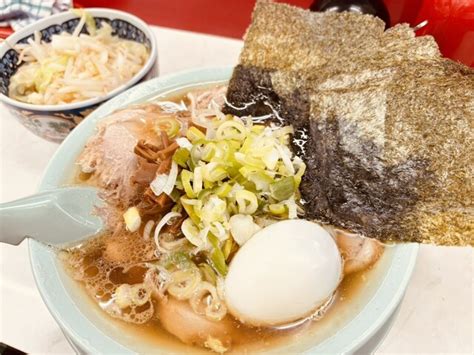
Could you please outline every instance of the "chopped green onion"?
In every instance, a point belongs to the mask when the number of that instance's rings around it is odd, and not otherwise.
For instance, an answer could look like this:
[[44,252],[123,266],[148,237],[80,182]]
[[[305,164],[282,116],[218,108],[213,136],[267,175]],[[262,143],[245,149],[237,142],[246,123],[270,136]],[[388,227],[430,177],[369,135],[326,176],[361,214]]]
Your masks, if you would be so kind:
[[257,136],[254,134],[252,134],[248,136],[247,137],[244,141],[240,149],[240,152],[245,153],[247,153],[252,150],[252,145],[253,145],[255,141]]
[[235,118],[229,120],[213,120],[206,136],[194,126],[188,130],[187,137],[192,143],[192,147],[186,147],[186,152],[178,149],[173,157],[174,161],[182,167],[175,191],[182,194],[180,201],[189,218],[183,222],[182,230],[188,240],[200,250],[205,250],[210,263],[219,274],[224,275],[227,271],[226,261],[234,249],[242,245],[261,228],[254,222],[252,215],[258,211],[276,218],[297,218],[295,198],[299,195],[297,189],[304,171],[305,166],[301,159],[294,157],[288,147],[288,137],[293,131],[292,127],[272,128],[261,125],[254,125],[248,120],[244,123]]
[[263,132],[265,128],[265,126],[263,125],[253,125],[251,129],[251,132],[254,133],[259,134],[263,133]]
[[291,219],[297,218],[297,207],[296,202],[295,202],[293,197],[291,197],[291,198],[284,202],[288,209],[288,218]]
[[229,237],[229,233],[226,227],[225,228],[223,223],[225,223],[228,217],[226,211],[227,213],[226,205],[224,205],[224,207],[223,214],[219,217],[220,221],[215,221],[211,222],[210,228],[210,232],[215,235],[219,240],[220,241],[224,241],[228,239]]
[[277,137],[287,136],[291,134],[294,134],[294,130],[292,126],[283,126],[285,127],[281,127],[274,131],[273,134],[276,138]]
[[258,202],[257,198],[255,194],[249,191],[245,190],[240,190],[236,192],[235,197],[236,200],[238,205],[239,213],[244,214],[252,214],[257,210],[258,206]]
[[239,149],[241,146],[241,142],[238,140],[232,139],[227,141],[229,145],[234,151]]
[[236,149],[232,145],[229,141],[224,140],[222,141],[218,141],[216,145],[216,151],[214,156],[214,160],[218,160],[226,163],[226,164],[230,162],[230,159],[232,159]]
[[169,196],[172,200],[172,201],[176,203],[177,202],[178,202],[182,194],[179,190],[175,189],[174,189]]
[[171,210],[172,212],[176,212],[182,214],[183,207],[179,199],[174,205]]
[[209,264],[205,263],[201,263],[200,265],[199,263],[199,268],[201,271],[205,280],[209,282],[214,285],[216,285],[217,280],[217,276],[212,268]]
[[301,185],[302,178],[306,170],[306,164],[302,162],[297,172],[294,177],[295,179],[296,186],[299,187],[300,183]]
[[245,138],[246,132],[246,127],[241,123],[237,121],[230,120],[224,122],[220,124],[216,131],[216,138],[220,140],[227,139],[233,139],[241,141]]
[[172,117],[163,117],[156,119],[154,123],[155,130],[158,132],[165,132],[168,136],[170,139],[176,137],[179,132],[181,129],[181,122],[176,119]]
[[180,191],[184,190],[184,188],[181,180],[181,176],[179,175],[175,183],[175,188],[178,190],[182,190]]
[[204,133],[199,130],[198,128],[194,127],[190,127],[186,133],[186,137],[193,143],[199,140],[203,140],[206,138]]
[[274,149],[272,149],[262,156],[262,160],[264,163],[267,169],[271,170],[275,169],[278,162],[280,156],[278,150],[273,148]]
[[291,176],[289,177],[285,177],[271,184],[270,185],[270,192],[272,197],[278,201],[282,201],[287,199],[291,197],[295,193],[296,189],[295,179]]
[[211,253],[210,254],[210,260],[214,269],[221,275],[225,277],[228,271],[228,270],[223,252],[218,248],[214,247]]
[[208,181],[213,182],[221,181],[227,177],[227,171],[221,166],[218,163],[212,162],[203,167],[203,178]]
[[196,167],[194,170],[193,189],[194,193],[197,194],[202,190],[203,186],[202,187],[203,184],[202,167]]
[[206,190],[208,189],[204,190],[203,190],[198,194],[197,199],[201,201],[201,202],[207,198],[207,197],[211,196],[212,192],[212,190]]
[[190,154],[190,152],[188,149],[184,148],[178,148],[175,152],[173,156],[173,161],[174,161],[180,166],[183,168],[186,168],[187,166],[187,162],[189,158]]
[[227,182],[224,182],[226,183],[221,184],[215,189],[214,193],[218,196],[222,198],[224,198],[228,196],[232,189],[232,185]]
[[190,256],[186,253],[181,251],[178,251],[167,254],[158,262],[167,269],[169,269],[172,267],[177,267],[180,269],[186,269],[191,268],[194,264],[191,260]]
[[195,211],[194,206],[186,202],[185,199],[181,198],[181,200],[180,200],[183,207],[187,214],[193,222],[197,225],[199,225],[200,221],[200,219],[198,215],[197,215]]
[[225,218],[225,214],[227,205],[225,201],[215,195],[211,195],[208,199],[203,205],[201,212],[201,217],[202,221],[209,224],[217,221],[221,221]]
[[208,180],[204,179],[203,181],[204,187],[204,189],[209,190],[213,188],[214,184],[214,183]]
[[185,191],[186,195],[190,198],[194,198],[197,196],[196,195],[191,184],[194,175],[192,172],[183,169],[181,172],[181,182]]
[[287,207],[283,204],[270,204],[268,207],[269,211],[274,215],[276,215],[280,216],[286,214],[288,210],[287,211]]
[[204,140],[198,140],[197,142],[193,143],[193,147],[192,147],[190,152],[191,160],[194,166],[198,166],[198,164],[202,157],[202,153],[205,142]]
[[203,146],[201,156],[201,160],[205,161],[206,162],[210,162],[214,156],[216,152],[216,144],[212,142],[209,142]]
[[233,239],[240,246],[246,243],[260,228],[254,221],[252,216],[250,215],[236,214],[231,217],[229,221],[230,229]]
[[274,180],[274,179],[267,175],[263,170],[258,170],[260,171],[255,171],[248,174],[247,179],[252,182],[253,182],[257,190],[262,191],[267,191],[269,190],[269,186]]
[[200,237],[200,230],[197,226],[191,219],[192,218],[188,218],[182,222],[181,228],[182,232],[188,241],[192,244],[198,247],[199,247],[203,246],[204,242]]
[[226,261],[228,259],[232,251],[234,244],[232,238],[228,238],[224,243],[222,251],[224,255]]
[[244,166],[252,167],[258,169],[263,169],[266,167],[265,166],[264,162],[260,159],[256,158],[249,154],[245,154],[238,152],[236,153],[235,154],[235,158],[238,162]]
[[214,248],[219,248],[219,241],[217,237],[211,233],[209,233],[207,237],[209,241]]

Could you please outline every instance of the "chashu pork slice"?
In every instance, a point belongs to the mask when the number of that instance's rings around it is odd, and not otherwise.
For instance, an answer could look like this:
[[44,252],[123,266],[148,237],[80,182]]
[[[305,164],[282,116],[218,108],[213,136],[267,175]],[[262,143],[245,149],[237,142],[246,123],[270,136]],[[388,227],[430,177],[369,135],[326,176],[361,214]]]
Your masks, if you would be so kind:
[[157,166],[136,155],[134,149],[138,141],[145,138],[149,142],[153,144],[159,144],[158,138],[149,128],[149,120],[160,114],[146,111],[140,107],[132,107],[132,108],[116,112],[98,125],[97,132],[87,143],[77,162],[82,172],[92,174],[93,180],[102,191],[108,202],[120,207],[126,207],[132,203],[142,191],[154,178]]

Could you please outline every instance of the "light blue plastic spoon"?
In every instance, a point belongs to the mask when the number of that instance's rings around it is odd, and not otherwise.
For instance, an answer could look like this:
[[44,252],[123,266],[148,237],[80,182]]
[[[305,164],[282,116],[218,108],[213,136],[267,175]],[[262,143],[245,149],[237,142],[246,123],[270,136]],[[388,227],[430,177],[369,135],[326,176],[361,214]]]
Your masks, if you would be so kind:
[[102,227],[102,221],[92,213],[94,206],[100,206],[102,202],[97,195],[97,189],[90,187],[64,187],[44,192],[0,205],[0,242],[15,245],[19,244],[28,237],[49,245],[58,247],[76,243],[98,233]]

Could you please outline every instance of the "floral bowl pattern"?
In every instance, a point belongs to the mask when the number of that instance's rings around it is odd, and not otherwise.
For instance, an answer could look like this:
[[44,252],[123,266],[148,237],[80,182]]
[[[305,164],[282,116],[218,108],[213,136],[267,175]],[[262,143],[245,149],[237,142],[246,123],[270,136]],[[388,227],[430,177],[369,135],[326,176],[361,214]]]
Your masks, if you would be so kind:
[[[8,88],[10,79],[21,65],[18,61],[18,54],[13,48],[15,44],[25,42],[32,37],[35,31],[41,31],[43,40],[50,41],[52,35],[65,31],[72,32],[80,21],[78,15],[72,12],[60,13],[41,20],[16,32],[6,39],[0,46],[0,101],[4,103],[11,113],[28,129],[38,136],[53,142],[61,142],[77,124],[102,103],[140,82],[158,76],[157,59],[157,46],[153,35],[149,27],[140,19],[127,13],[111,9],[91,8],[86,10],[94,17],[97,26],[100,27],[102,22],[107,22],[112,26],[113,35],[145,44],[150,49],[150,56],[142,69],[127,83],[111,91],[107,95],[75,103],[59,105],[34,105],[14,100],[8,97]],[[85,26],[82,33],[87,33]]]

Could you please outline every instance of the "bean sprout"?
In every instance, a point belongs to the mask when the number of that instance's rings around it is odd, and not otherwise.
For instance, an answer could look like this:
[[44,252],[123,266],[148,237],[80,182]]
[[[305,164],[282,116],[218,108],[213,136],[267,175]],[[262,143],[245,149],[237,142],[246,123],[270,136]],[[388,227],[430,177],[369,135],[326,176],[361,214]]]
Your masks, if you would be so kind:
[[[109,92],[129,81],[132,77],[142,69],[149,56],[149,50],[144,44],[112,35],[112,27],[104,21],[99,29],[95,30],[95,20],[84,11],[80,21],[72,34],[65,31],[51,36],[51,42],[42,41],[40,32],[35,32],[34,39],[29,39],[27,44],[19,44],[14,47],[19,53],[19,61],[23,64],[11,78],[9,89],[9,96],[16,100],[38,105],[49,104],[54,105],[78,102],[97,97],[104,96]],[[86,23],[89,35],[81,32]]]

